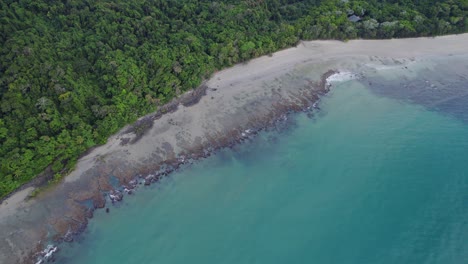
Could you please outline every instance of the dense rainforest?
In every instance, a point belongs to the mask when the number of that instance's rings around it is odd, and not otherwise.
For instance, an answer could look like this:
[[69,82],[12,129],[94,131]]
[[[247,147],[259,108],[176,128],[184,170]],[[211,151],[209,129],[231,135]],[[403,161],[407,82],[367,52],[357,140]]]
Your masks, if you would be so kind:
[[107,138],[125,125],[154,110],[175,96],[198,86],[216,70],[297,44],[299,40],[408,37],[425,36],[466,32],[468,28],[468,0],[246,0],[49,0],[2,0],[0,6],[0,199],[49,167],[57,180],[74,166],[79,155],[92,146],[105,143]]

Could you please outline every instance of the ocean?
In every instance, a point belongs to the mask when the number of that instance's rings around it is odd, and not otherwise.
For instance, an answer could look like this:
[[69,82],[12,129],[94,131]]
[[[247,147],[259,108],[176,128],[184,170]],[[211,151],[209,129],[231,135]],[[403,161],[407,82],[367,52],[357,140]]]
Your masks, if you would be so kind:
[[134,195],[126,196],[123,202],[110,208],[110,213],[100,210],[96,211],[85,232],[72,243],[64,244],[55,258],[57,263],[161,263],[165,264],[200,263],[373,263],[430,263],[451,264],[468,263],[468,142],[467,97],[459,96],[468,93],[468,82],[463,77],[463,71],[450,71],[443,63],[418,72],[419,76],[392,79],[388,72],[369,74],[367,80],[351,80],[334,84],[330,93],[319,102],[320,110],[290,115],[282,128],[263,131],[254,138],[231,149],[224,149],[212,156],[182,168],[157,184],[141,189]]

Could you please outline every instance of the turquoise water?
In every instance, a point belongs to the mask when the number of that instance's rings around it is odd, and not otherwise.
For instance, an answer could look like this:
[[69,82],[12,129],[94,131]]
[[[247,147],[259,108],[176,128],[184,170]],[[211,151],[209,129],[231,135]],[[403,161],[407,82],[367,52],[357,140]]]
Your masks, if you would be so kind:
[[275,263],[468,263],[468,124],[450,115],[427,110],[421,106],[377,96],[353,80],[338,86],[321,103],[321,111],[311,118],[302,113],[291,118],[293,123],[288,130],[261,133],[257,138],[232,150],[226,150],[182,170],[158,184],[127,198],[119,208],[111,207],[110,214],[98,211],[80,241],[67,245],[56,258],[61,263]]

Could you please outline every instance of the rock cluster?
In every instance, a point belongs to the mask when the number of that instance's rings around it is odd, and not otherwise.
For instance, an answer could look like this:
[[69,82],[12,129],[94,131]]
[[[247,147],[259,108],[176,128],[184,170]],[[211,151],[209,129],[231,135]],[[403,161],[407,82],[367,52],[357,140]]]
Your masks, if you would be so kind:
[[121,191],[117,190],[113,190],[109,193],[109,197],[112,203],[119,202],[123,199],[123,195]]

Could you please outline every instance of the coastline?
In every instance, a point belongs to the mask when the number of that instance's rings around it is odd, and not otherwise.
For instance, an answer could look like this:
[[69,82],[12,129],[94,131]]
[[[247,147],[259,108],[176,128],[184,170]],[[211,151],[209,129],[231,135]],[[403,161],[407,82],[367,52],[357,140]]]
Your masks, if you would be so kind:
[[[364,70],[381,65],[404,65],[427,56],[446,56],[468,53],[468,49],[462,44],[468,42],[468,34],[430,38],[387,40],[356,40],[345,43],[334,41],[318,41],[302,42],[296,47],[277,52],[271,57],[264,56],[219,72],[198,89],[184,95],[165,106],[158,112],[140,118],[134,126],[128,126],[110,138],[106,144],[95,148],[79,160],[75,170],[60,183],[33,199],[23,201],[28,189],[13,194],[0,205],[0,220],[2,243],[0,247],[0,263],[36,262],[35,253],[45,248],[49,240],[69,241],[84,229],[94,210],[119,200],[125,192],[129,193],[137,186],[151,183],[168,174],[182,164],[189,163],[209,155],[217,149],[232,146],[274,123],[289,113],[305,110],[329,90],[325,80],[336,71],[358,73]],[[136,127],[145,128],[140,131]]]

